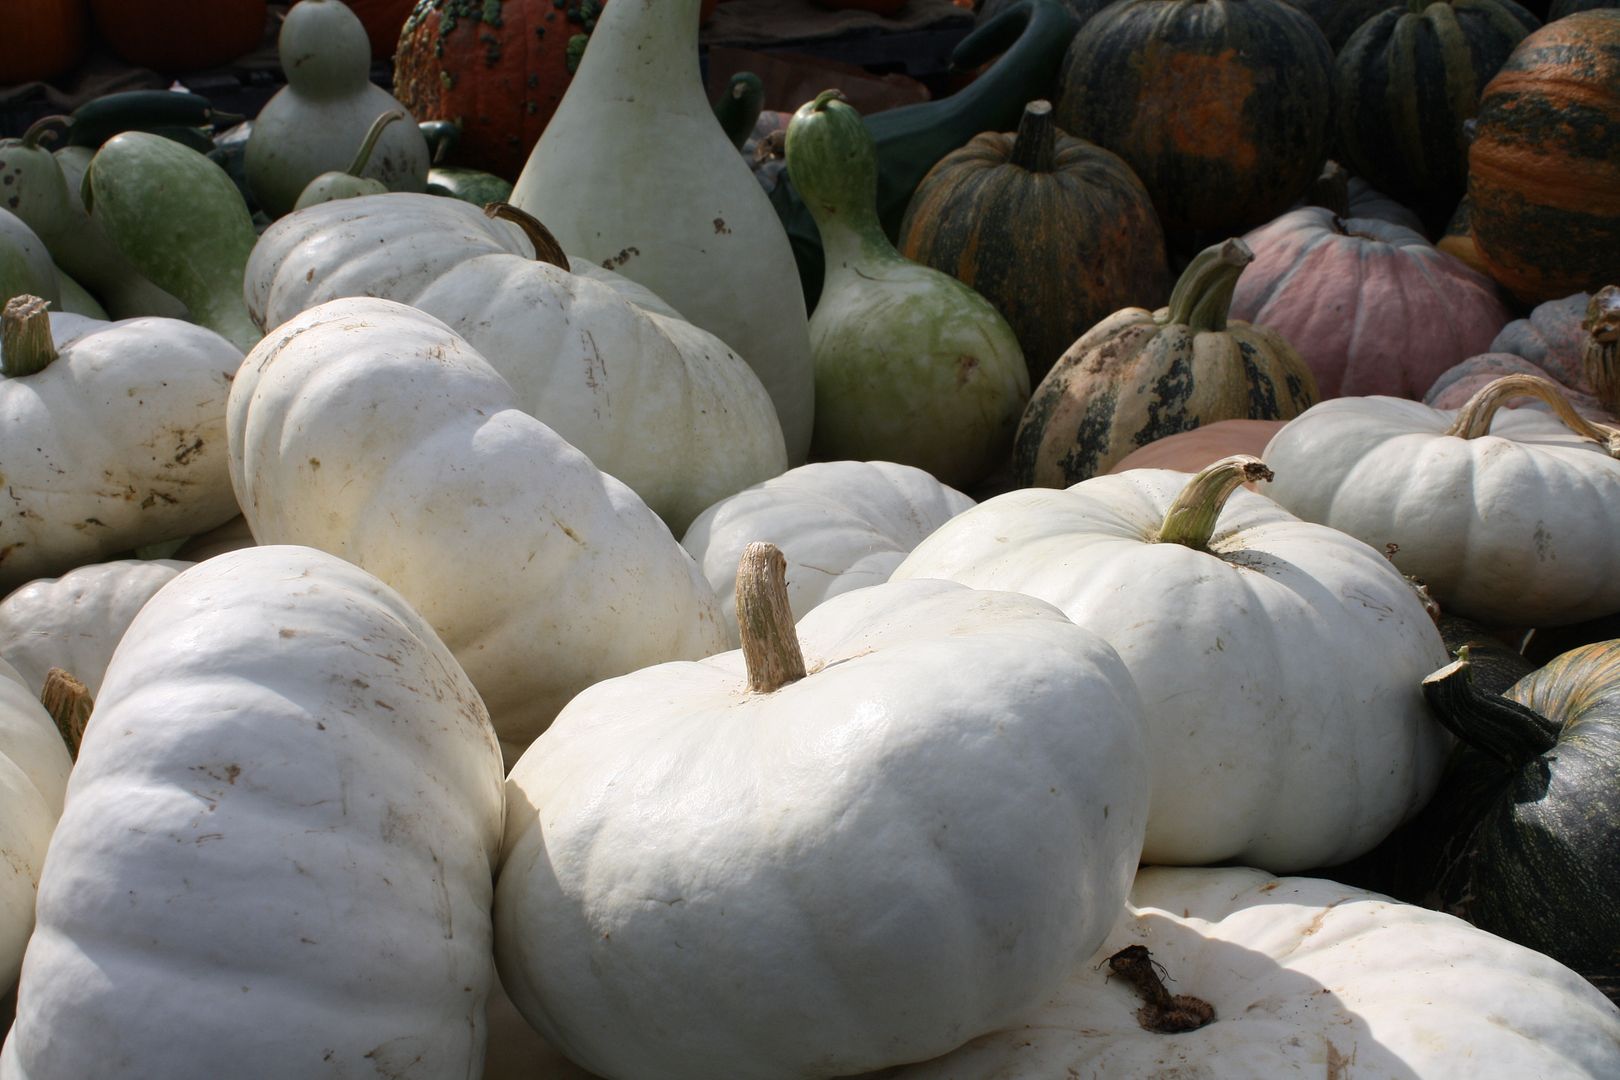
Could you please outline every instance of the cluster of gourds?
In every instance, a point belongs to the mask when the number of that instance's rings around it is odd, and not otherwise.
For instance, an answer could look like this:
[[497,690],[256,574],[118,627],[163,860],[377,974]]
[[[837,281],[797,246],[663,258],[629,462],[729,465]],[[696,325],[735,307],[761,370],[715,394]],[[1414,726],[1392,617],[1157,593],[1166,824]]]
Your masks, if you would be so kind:
[[[1024,0],[990,5],[959,57],[1003,56],[954,100],[864,118],[830,91],[783,120],[785,170],[767,177],[736,151],[749,125],[706,101],[698,76],[699,0],[559,6],[591,43],[503,202],[472,195],[500,177],[430,176],[429,135],[365,75],[372,43],[341,0],[300,0],[280,30],[288,87],[210,155],[187,143],[217,121],[191,94],[97,105],[0,143],[0,478],[0,806],[0,985],[16,988],[0,1080],[122,1076],[851,1077],[933,1078],[1181,1075],[1608,1076],[1620,1074],[1620,798],[1620,426],[1620,293],[1612,205],[1585,205],[1587,239],[1538,264],[1561,211],[1490,194],[1514,169],[1489,165],[1496,124],[1523,120],[1529,74],[1486,88],[1473,161],[1413,163],[1443,116],[1358,152],[1354,134],[1400,127],[1344,101],[1357,64],[1425,50],[1422,22],[1521,27],[1496,62],[1511,75],[1620,39],[1620,11],[1533,33],[1505,0],[1372,13],[1340,46],[1282,0]],[[1470,267],[1427,240],[1475,178]],[[485,19],[491,9],[422,0],[400,43]],[[1415,214],[1322,163],[1332,140],[1358,170],[1415,202]],[[1620,143],[1573,137],[1595,177],[1612,176]],[[1153,71],[1122,44],[1160,20]],[[1240,130],[1214,104],[1262,87]]]

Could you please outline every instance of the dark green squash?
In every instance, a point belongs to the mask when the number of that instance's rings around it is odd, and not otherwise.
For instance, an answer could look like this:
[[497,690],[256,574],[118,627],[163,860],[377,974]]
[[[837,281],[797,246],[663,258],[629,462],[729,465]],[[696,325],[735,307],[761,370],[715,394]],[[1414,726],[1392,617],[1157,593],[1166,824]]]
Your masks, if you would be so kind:
[[983,133],[941,160],[920,184],[901,225],[900,251],[908,258],[952,275],[990,300],[1012,326],[1020,341],[1033,385],[1087,328],[1135,300],[1157,305],[1168,296],[1170,282],[1163,233],[1146,190],[1128,166],[1114,154],[1056,130],[1048,101],[1030,103],[1016,133]]
[[1324,33],[1335,54],[1362,24],[1399,0],[1288,0],[1292,5],[1308,14]]
[[1174,245],[1177,232],[1215,230],[1224,235],[1239,233],[1276,217],[1307,190],[1327,155],[1332,105],[1332,52],[1312,19],[1282,0],[1120,0],[1090,19],[1072,41],[1061,72],[1055,119],[1062,129],[1118,153],[1141,178]]
[[1357,28],[1339,52],[1335,67],[1338,145],[1348,165],[1372,184],[1419,210],[1431,234],[1443,227],[1467,187],[1467,147],[1463,124],[1477,112],[1480,93],[1519,42],[1541,25],[1537,18],[1513,0],[1411,0],[1387,8]]

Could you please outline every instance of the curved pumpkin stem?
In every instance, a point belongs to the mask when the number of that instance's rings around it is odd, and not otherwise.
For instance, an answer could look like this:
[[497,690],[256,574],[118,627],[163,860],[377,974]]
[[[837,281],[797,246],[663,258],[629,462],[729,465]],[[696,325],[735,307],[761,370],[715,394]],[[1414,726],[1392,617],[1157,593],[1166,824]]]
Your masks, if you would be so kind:
[[368,129],[358,150],[355,157],[345,171],[350,176],[359,177],[367,166],[383,131],[387,126],[395,121],[404,119],[405,115],[401,110],[394,110],[379,115]]
[[1257,456],[1238,454],[1218,460],[1193,477],[1173,502],[1154,541],[1160,543],[1176,543],[1202,551],[1207,550],[1220,514],[1233,493],[1244,483],[1274,479],[1273,471]]
[[1525,373],[1516,373],[1497,378],[1480,389],[1460,408],[1454,422],[1443,434],[1466,439],[1478,438],[1489,434],[1496,412],[1512,399],[1527,396],[1537,398],[1550,406],[1561,421],[1577,434],[1603,445],[1611,457],[1620,457],[1620,429],[1594,423],[1579,414],[1559,387],[1549,379]]
[[736,606],[742,650],[748,673],[748,690],[755,693],[770,693],[805,677],[806,669],[789,602],[786,584],[786,560],[779,548],[767,542],[752,542],[745,548],[740,560],[735,589]]
[[1036,100],[1028,103],[1022,115],[1009,158],[1010,163],[1032,172],[1052,172],[1055,166],[1056,146],[1056,128],[1051,115],[1053,108],[1048,100]]
[[1422,683],[1423,695],[1439,722],[1465,744],[1511,767],[1522,766],[1552,750],[1557,743],[1561,725],[1524,705],[1505,697],[1480,690],[1473,682],[1468,646],[1460,648],[1456,660],[1426,677]]
[[569,259],[552,233],[535,217],[509,203],[501,202],[491,202],[482,207],[486,216],[510,222],[522,229],[534,248],[536,260],[554,265],[565,270],[571,270]]
[[40,118],[27,128],[21,138],[21,145],[27,149],[38,149],[44,141],[54,141],[60,136],[56,128],[72,126],[72,117],[59,114],[52,114]]
[[1206,249],[1195,256],[1174,286],[1167,308],[1166,324],[1185,324],[1196,332],[1218,332],[1226,329],[1232,297],[1241,272],[1256,256],[1241,238],[1232,238]]
[[24,293],[7,302],[0,317],[0,377],[15,378],[36,374],[44,369],[59,356],[52,339],[48,311],[49,301]]
[[1581,325],[1587,336],[1583,353],[1584,373],[1596,396],[1611,413],[1620,412],[1620,287],[1608,285],[1593,294]]

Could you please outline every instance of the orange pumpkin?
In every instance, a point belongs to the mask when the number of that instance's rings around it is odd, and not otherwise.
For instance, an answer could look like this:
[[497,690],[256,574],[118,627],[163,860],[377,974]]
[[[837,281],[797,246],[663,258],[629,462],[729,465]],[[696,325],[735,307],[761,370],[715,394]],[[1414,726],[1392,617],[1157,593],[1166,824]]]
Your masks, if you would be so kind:
[[7,4],[5,33],[0,33],[0,86],[53,78],[75,67],[83,51],[85,38],[87,5],[85,0],[12,0]]
[[1165,436],[1136,449],[1106,470],[1111,474],[1138,468],[1170,469],[1194,474],[1216,461],[1235,454],[1261,455],[1270,440],[1288,421],[1275,419],[1228,419],[1213,422],[1185,431]]
[[129,63],[167,73],[185,72],[218,66],[258,48],[266,36],[267,0],[210,0],[206,4],[191,0],[90,0],[96,28],[118,56]]

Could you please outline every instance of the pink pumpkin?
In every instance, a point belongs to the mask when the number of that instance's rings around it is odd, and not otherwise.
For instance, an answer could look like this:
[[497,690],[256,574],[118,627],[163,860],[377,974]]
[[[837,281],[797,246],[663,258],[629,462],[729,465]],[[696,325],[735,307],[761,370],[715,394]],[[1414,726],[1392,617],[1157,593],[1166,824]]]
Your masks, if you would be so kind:
[[1238,280],[1230,316],[1271,328],[1291,342],[1310,366],[1323,397],[1377,394],[1419,399],[1445,369],[1484,350],[1511,317],[1491,280],[1433,246],[1423,235],[1407,227],[1374,218],[1341,219],[1322,207],[1305,207],[1285,214],[1244,237],[1257,257]]

